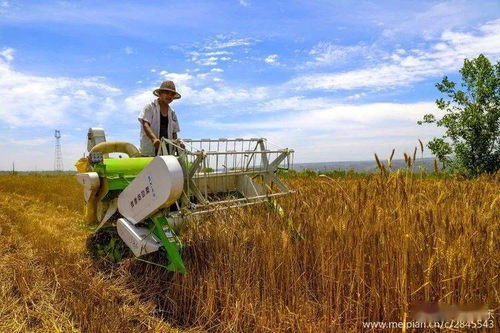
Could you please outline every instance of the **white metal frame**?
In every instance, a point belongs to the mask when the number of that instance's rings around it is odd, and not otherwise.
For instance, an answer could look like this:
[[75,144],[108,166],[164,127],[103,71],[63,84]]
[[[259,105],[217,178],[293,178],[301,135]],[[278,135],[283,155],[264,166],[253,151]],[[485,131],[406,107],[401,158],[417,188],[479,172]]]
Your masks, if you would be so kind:
[[275,175],[279,169],[290,169],[293,162],[293,150],[285,148],[268,149],[268,141],[263,138],[241,139],[223,139],[190,139],[176,140],[162,139],[158,155],[177,155],[184,172],[184,189],[177,206],[183,215],[198,214],[220,209],[239,207],[261,203],[275,197],[284,195],[293,192]]

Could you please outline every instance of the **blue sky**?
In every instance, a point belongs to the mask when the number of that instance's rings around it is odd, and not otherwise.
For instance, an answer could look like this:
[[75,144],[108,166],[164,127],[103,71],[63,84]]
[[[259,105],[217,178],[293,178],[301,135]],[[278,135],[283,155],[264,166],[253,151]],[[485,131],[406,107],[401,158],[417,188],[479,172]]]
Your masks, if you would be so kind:
[[0,0],[0,170],[10,169],[14,161],[18,170],[52,169],[54,153],[53,129],[61,129],[65,169],[72,169],[74,161],[84,153],[87,128],[95,126],[104,126],[109,140],[139,141],[138,113],[145,104],[154,98],[151,92],[165,79],[174,79],[183,98],[171,104],[179,116],[181,128],[180,136],[185,138],[266,137],[273,143],[296,149],[295,162],[310,162],[372,159],[374,151],[383,157],[396,148],[396,157],[413,150],[419,139],[426,141],[441,132],[437,129],[415,125],[424,113],[435,111],[434,101],[439,95],[434,85],[444,74],[456,79],[464,58],[472,58],[483,52],[493,61],[500,60],[500,3],[496,1],[273,1],[24,1]]

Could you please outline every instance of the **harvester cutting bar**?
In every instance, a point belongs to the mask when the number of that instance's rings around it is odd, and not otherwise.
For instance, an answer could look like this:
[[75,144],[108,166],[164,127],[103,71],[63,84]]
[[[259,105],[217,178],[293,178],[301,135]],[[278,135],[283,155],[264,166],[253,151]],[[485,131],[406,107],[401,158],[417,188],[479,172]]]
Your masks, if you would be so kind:
[[251,150],[239,151],[230,151],[232,150],[224,152],[212,151],[204,151],[190,152],[187,154],[194,155],[208,154],[211,155],[232,155],[247,154],[251,153],[252,154],[264,154],[277,153],[281,153],[285,152],[282,150],[278,150],[270,151],[272,150],[258,151]]
[[181,197],[182,207],[186,208],[190,213],[198,213],[211,211],[217,207],[240,207],[260,203],[268,200],[273,197],[293,192],[276,177],[277,169],[290,169],[290,157],[295,151],[288,149],[268,149],[266,140],[262,138],[255,138],[251,139],[200,139],[194,140],[186,139],[181,142],[163,139],[160,154],[167,152],[175,152],[178,156],[184,171],[185,179],[184,193]]
[[[235,203],[243,202],[247,205],[249,205],[262,202],[263,200],[267,200],[267,199],[288,194],[289,193],[273,193],[271,194],[267,194],[246,198],[239,198],[227,200],[221,200],[214,202],[209,202],[204,205],[201,205],[193,204],[193,207],[197,207],[214,206],[222,204]],[[235,205],[230,208],[234,208],[242,206],[240,205]],[[292,192],[294,191],[290,191],[290,193]]]
[[256,142],[260,140],[266,140],[263,138],[253,138],[249,139],[239,138],[231,139],[225,138],[213,139],[208,138],[204,139],[183,139],[183,142],[188,143],[198,143],[203,142],[201,143],[208,142]]

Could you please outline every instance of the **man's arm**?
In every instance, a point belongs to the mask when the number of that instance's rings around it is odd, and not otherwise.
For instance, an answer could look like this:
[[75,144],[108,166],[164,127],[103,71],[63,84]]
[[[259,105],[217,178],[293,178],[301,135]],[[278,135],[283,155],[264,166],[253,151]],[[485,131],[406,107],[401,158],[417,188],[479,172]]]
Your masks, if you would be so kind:
[[173,129],[173,140],[178,139],[177,131],[178,132],[180,131],[180,129],[176,113],[173,111],[172,111]]
[[149,122],[143,120],[142,122],[142,126],[144,131],[146,135],[151,141],[156,149],[157,148],[158,148],[160,144],[160,140],[157,138],[153,132],[153,131]]

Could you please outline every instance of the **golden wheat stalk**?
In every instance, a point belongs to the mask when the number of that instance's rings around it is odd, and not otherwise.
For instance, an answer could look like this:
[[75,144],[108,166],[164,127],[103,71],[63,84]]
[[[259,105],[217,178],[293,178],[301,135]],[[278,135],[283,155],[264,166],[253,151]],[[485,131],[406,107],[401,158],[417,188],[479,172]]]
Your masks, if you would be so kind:
[[[81,219],[82,190],[71,176],[0,175],[0,313],[0,332],[37,331],[78,331],[97,332],[138,331],[169,332],[181,327],[189,331],[306,331],[356,331],[363,323],[401,314],[404,322],[409,302],[416,299],[430,300],[435,289],[440,291],[442,302],[460,304],[479,298],[483,304],[498,304],[498,295],[492,286],[498,284],[498,267],[483,264],[490,258],[498,258],[496,226],[500,202],[498,179],[480,178],[468,181],[401,177],[397,171],[391,181],[381,183],[379,178],[365,175],[316,178],[298,174],[282,179],[298,192],[278,200],[287,216],[283,218],[262,206],[220,211],[193,221],[181,236],[187,245],[183,254],[189,264],[189,274],[180,276],[130,257],[112,266],[104,266],[106,258],[93,258],[87,253],[89,230],[78,223]],[[440,241],[438,247],[421,245],[431,240],[464,239],[472,229],[476,236],[462,241]],[[287,219],[294,222],[305,240],[295,239]],[[453,258],[453,264],[441,259],[444,252]],[[102,320],[102,313],[114,313]],[[331,186],[321,185],[329,178]],[[361,283],[352,276],[362,277]],[[360,298],[374,302],[359,302]],[[346,319],[338,322],[339,315]]]
[[383,168],[382,164],[379,159],[377,154],[375,152],[374,154],[377,165],[381,172],[382,172]]
[[421,155],[423,159],[423,155],[424,147],[423,142],[419,139],[418,140],[420,145]]
[[391,154],[388,160],[388,164],[389,168],[393,169],[392,168],[392,160],[395,153],[395,149],[393,149]]

